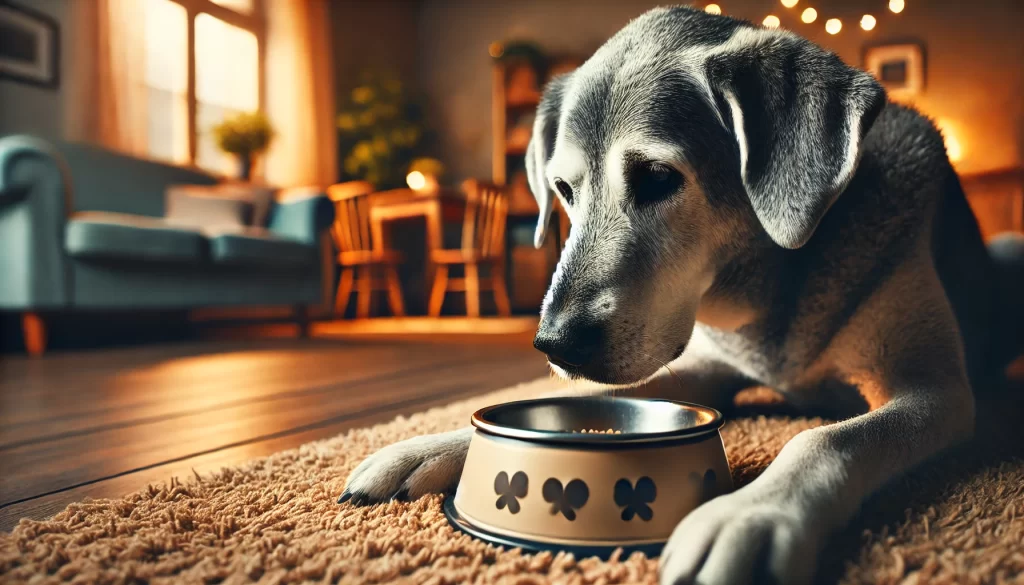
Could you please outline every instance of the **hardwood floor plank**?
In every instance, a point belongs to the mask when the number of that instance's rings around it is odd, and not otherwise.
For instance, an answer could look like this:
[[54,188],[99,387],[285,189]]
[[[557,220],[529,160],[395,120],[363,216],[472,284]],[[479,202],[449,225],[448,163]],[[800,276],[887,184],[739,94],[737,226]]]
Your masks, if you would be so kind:
[[[145,487],[150,484],[167,482],[173,477],[183,478],[196,474],[203,475],[217,471],[224,467],[296,447],[308,442],[337,435],[349,430],[388,421],[399,415],[407,415],[506,386],[491,386],[476,386],[463,394],[449,393],[442,396],[431,396],[383,407],[376,410],[354,413],[350,418],[329,421],[320,426],[315,426],[270,438],[263,438],[247,443],[192,456],[177,461],[165,462],[131,473],[71,488],[0,508],[0,531],[10,531],[23,517],[41,521],[64,509],[68,504],[90,498],[108,498],[117,497]],[[338,478],[339,484],[345,478]]]
[[[332,378],[347,368],[365,366],[368,360],[391,360],[395,362],[432,356],[431,346],[423,344],[389,345],[373,344],[351,347],[344,343],[328,344],[322,342],[314,345],[269,346],[193,355],[180,355],[139,364],[114,361],[102,369],[80,372],[78,364],[58,361],[48,365],[47,372],[16,371],[8,367],[4,384],[10,388],[1,399],[4,409],[0,416],[8,424],[52,419],[65,413],[83,416],[104,408],[116,407],[123,409],[184,397],[207,394],[214,388],[219,394],[233,389],[239,393],[252,391],[246,383],[254,379],[262,384],[267,374],[294,378],[295,371],[300,368],[307,377],[318,372]],[[225,380],[230,380],[234,385],[225,389]],[[145,387],[147,392],[137,392],[138,387]]]
[[[247,403],[271,400],[290,394],[302,395],[319,386],[361,382],[383,374],[357,365],[364,362],[393,364],[388,374],[415,370],[437,361],[436,350],[429,352],[419,347],[374,348],[373,352],[357,352],[340,363],[336,357],[315,352],[301,358],[277,351],[267,354],[242,352],[216,361],[216,365],[196,364],[190,360],[143,373],[131,371],[101,378],[89,384],[79,384],[68,390],[76,395],[76,399],[53,404],[48,401],[23,401],[20,408],[4,409],[0,417],[0,455],[5,450],[26,444],[86,434],[115,426],[129,426],[189,415],[198,411],[213,411]],[[447,353],[450,364],[457,365],[458,361],[474,359],[482,353],[471,348],[453,348]],[[210,367],[225,368],[214,376],[208,375]],[[205,372],[201,375],[188,372],[195,369]]]
[[367,335],[358,331],[316,340],[249,338],[48,355],[40,360],[4,356],[0,364],[0,528],[9,529],[24,515],[40,519],[83,497],[115,496],[176,475],[218,468],[387,419],[543,376],[548,372],[543,359],[531,346],[529,332],[504,335]]
[[47,492],[148,466],[157,462],[177,459],[221,445],[238,443],[304,426],[314,422],[421,396],[441,396],[488,385],[488,381],[500,378],[504,382],[518,375],[522,381],[543,375],[543,367],[527,372],[522,363],[511,363],[502,355],[486,360],[477,359],[467,363],[439,362],[432,366],[394,376],[382,376],[360,384],[328,384],[307,392],[210,411],[197,410],[192,415],[100,431],[86,435],[24,445],[0,451],[0,468],[18,470],[15,474],[0,475],[0,506]]

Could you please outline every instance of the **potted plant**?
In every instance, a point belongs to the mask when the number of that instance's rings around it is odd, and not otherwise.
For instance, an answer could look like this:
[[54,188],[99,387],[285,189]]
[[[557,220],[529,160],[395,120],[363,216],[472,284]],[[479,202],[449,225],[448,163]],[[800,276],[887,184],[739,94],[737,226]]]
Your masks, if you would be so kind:
[[424,109],[418,97],[392,72],[370,70],[361,74],[354,89],[344,96],[336,119],[343,180],[365,180],[382,189],[398,187],[406,182],[412,161],[423,156],[429,142],[429,131],[425,123]]
[[239,163],[239,175],[242,180],[248,181],[251,175],[255,156],[265,151],[269,146],[274,137],[275,132],[267,117],[260,111],[254,112],[243,112],[227,118],[220,123],[213,127],[212,131],[218,147],[225,152],[235,156]]

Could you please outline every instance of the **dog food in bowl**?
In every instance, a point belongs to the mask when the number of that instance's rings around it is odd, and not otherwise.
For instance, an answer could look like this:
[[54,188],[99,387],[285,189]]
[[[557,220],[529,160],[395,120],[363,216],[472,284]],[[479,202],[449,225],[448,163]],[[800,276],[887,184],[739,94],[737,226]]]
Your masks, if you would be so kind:
[[480,409],[471,418],[475,430],[456,494],[445,502],[444,510],[453,527],[492,543],[529,550],[566,550],[579,555],[607,557],[617,548],[657,555],[681,518],[708,499],[732,489],[730,472],[719,431],[723,417],[714,409],[679,402],[615,397],[568,397],[515,402]]

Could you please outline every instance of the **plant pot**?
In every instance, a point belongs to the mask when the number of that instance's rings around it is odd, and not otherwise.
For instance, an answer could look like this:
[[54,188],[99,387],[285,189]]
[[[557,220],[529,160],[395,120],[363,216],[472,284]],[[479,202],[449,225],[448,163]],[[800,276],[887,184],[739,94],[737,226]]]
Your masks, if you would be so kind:
[[239,179],[246,182],[250,181],[254,162],[254,156],[250,154],[239,154],[237,155],[239,166]]

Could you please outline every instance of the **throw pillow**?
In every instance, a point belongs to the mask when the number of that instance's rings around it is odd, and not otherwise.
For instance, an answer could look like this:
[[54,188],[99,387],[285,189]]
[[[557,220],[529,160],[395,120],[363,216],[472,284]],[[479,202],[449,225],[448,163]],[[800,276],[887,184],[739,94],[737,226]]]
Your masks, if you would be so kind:
[[271,188],[251,185],[225,183],[214,186],[186,185],[175,185],[168,188],[165,194],[166,213],[165,218],[170,222],[199,227],[222,226],[235,226],[264,227],[267,222],[270,209],[273,202],[275,190]]

